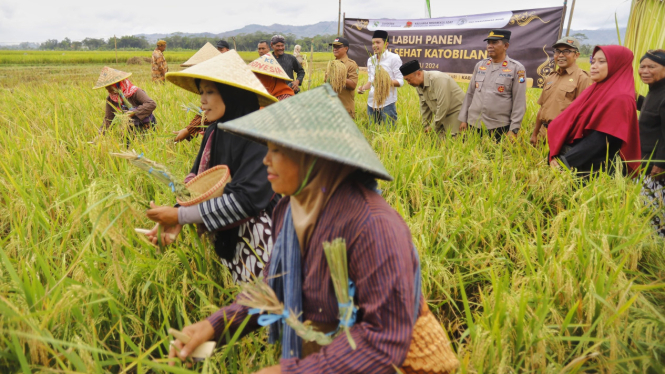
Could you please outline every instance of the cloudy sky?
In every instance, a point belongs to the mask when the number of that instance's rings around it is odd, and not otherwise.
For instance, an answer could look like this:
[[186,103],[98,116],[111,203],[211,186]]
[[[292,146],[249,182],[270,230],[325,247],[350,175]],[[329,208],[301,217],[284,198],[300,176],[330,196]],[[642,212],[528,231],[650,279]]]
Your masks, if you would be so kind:
[[[290,0],[272,1],[262,0],[234,1],[230,0],[208,1],[163,0],[159,1],[39,0],[0,0],[0,43],[37,42],[68,37],[73,40],[81,40],[86,37],[105,38],[114,35],[127,35],[144,33],[201,32],[218,33],[240,28],[249,24],[269,25],[275,23],[294,25],[307,25],[322,21],[333,21],[337,19],[338,0]],[[466,15],[502,11],[561,6],[564,0],[509,0],[505,1],[487,0],[431,0],[432,16],[437,17]],[[626,25],[630,9],[630,0],[577,0],[572,25],[572,29],[614,28],[615,11],[622,27]],[[342,10],[349,18],[423,18],[425,14],[424,0],[342,0]],[[418,4],[413,7],[406,4]]]

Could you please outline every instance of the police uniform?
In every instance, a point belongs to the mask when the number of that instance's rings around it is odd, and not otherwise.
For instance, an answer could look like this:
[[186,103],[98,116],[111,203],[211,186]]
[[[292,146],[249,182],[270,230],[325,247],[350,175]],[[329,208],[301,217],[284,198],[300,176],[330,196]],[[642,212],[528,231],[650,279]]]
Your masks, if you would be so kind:
[[[566,69],[556,68],[546,79],[544,83],[542,92],[538,102],[541,107],[538,112],[537,118],[545,128],[553,120],[562,112],[587,88],[593,83],[588,72],[581,69],[577,64],[574,64]],[[579,50],[579,43],[576,39],[569,37],[564,37],[552,46],[562,45],[569,46]]]
[[[483,123],[488,130],[497,130],[503,132],[510,130],[517,133],[521,127],[522,121],[526,111],[526,75],[524,66],[519,62],[506,56],[502,62],[493,63],[491,59],[482,60],[476,64],[469,87],[460,112],[459,120],[478,129],[482,128]],[[510,39],[510,32],[506,30],[493,30],[486,40]]]

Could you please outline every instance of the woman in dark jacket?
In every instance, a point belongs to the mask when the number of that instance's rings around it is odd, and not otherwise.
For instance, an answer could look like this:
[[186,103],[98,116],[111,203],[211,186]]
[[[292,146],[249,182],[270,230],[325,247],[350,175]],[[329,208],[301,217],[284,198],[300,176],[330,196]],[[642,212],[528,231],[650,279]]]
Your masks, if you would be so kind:
[[665,107],[665,50],[650,50],[641,58],[639,73],[643,83],[649,85],[649,92],[647,96],[638,98],[637,107],[640,111],[639,126],[640,130],[641,154],[646,166],[646,178],[644,188],[642,193],[648,197],[650,203],[656,212],[652,222],[659,235],[665,237]]
[[104,67],[96,84],[92,89],[106,88],[109,94],[106,99],[104,123],[99,132],[104,132],[112,125],[117,113],[126,113],[131,117],[132,130],[146,130],[154,126],[156,120],[153,114],[157,104],[149,97],[145,91],[134,85],[127,78],[133,74],[106,67]]
[[180,72],[167,74],[166,79],[181,87],[201,95],[201,106],[211,124],[206,129],[199,151],[189,175],[185,179],[185,183],[199,174],[217,165],[227,165],[231,174],[231,181],[224,188],[223,195],[192,206],[182,207],[155,207],[147,212],[148,217],[158,224],[148,236],[156,243],[159,224],[165,227],[162,241],[169,244],[185,224],[198,224],[200,234],[206,231],[212,238],[216,253],[220,256],[222,263],[230,269],[235,282],[248,281],[261,274],[272,250],[271,223],[271,212],[278,199],[267,179],[267,172],[262,160],[267,147],[235,135],[218,130],[217,124],[236,119],[259,109],[259,103],[267,105],[277,101],[267,92],[235,51],[231,51]]

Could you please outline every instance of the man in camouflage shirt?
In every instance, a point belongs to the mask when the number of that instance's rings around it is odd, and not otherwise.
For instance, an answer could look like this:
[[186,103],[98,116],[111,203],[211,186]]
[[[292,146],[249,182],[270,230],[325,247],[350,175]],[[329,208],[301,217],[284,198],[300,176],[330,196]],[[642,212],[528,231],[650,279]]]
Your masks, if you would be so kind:
[[165,75],[168,71],[168,67],[163,52],[166,48],[166,42],[162,40],[157,42],[157,46],[152,55],[152,82],[165,82]]

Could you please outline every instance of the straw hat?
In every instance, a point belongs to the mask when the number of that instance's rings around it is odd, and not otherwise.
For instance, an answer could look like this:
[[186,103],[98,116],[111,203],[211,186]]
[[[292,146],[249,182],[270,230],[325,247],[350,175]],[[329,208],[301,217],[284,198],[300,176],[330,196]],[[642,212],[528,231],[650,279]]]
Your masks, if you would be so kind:
[[216,47],[209,42],[208,42],[200,49],[190,58],[187,61],[180,65],[182,67],[190,67],[207,60],[221,54]]
[[265,107],[273,103],[279,101],[269,94],[265,88],[235,50],[231,50],[193,66],[179,72],[170,72],[166,74],[166,80],[193,93],[199,94],[195,81],[197,79],[207,80],[224,84],[252,92],[257,95],[260,106]]
[[93,89],[97,89],[105,87],[122,81],[132,75],[132,73],[125,72],[105,66],[102,70],[99,77],[97,82],[93,88]]
[[288,81],[294,80],[290,78],[279,64],[274,56],[270,53],[266,53],[265,55],[261,56],[249,64],[250,69],[254,72],[260,74],[277,78]]
[[228,122],[218,124],[219,128],[251,139],[261,143],[271,142],[301,152],[356,167],[372,174],[380,179],[389,180],[393,179],[386,170],[377,156],[362,134],[329,84],[292,97],[279,103]]

